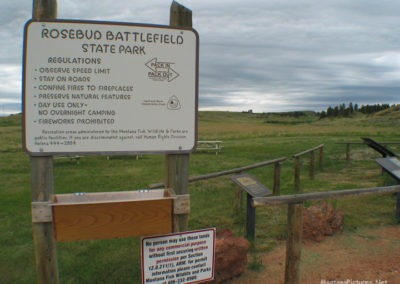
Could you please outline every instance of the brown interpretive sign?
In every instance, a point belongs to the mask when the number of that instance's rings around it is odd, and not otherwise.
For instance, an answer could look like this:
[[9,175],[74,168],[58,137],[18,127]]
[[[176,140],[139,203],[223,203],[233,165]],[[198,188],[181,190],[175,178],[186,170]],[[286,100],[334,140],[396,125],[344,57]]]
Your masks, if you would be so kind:
[[114,154],[123,153],[180,153],[191,152],[195,146],[197,134],[198,81],[198,35],[196,30],[164,26],[107,22],[56,20],[54,21],[28,21],[25,27],[24,39],[23,94],[24,129],[24,147],[29,154],[39,156],[78,153],[88,154],[95,153]]
[[272,193],[269,189],[262,184],[256,179],[252,176],[248,174],[238,174],[240,175],[235,175],[230,178],[234,182],[243,189],[249,194],[253,197],[262,197],[268,195]]

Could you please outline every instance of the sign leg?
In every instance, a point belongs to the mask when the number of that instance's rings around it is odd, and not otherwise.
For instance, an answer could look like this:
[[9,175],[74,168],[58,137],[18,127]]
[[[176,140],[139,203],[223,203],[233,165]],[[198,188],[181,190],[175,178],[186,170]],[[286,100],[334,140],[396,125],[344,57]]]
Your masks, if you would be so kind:
[[[37,279],[38,283],[42,283],[46,284],[51,283],[59,283],[57,259],[57,250],[53,227],[53,223],[51,222],[46,223],[42,222],[36,223],[36,221],[33,225],[33,236],[35,252],[36,267]],[[31,157],[32,190],[32,202],[49,202],[51,196],[54,192],[53,161],[53,157]]]
[[255,238],[255,224],[256,214],[256,210],[252,205],[252,196],[249,194],[247,194],[247,216],[246,220],[247,234],[247,238],[250,240],[254,240]]

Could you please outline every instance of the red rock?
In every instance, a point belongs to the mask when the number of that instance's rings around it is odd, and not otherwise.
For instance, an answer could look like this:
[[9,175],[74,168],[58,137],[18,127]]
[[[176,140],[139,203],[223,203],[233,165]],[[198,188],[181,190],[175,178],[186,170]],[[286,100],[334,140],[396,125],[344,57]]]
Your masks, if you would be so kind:
[[250,242],[246,239],[242,237],[235,237],[233,233],[230,230],[227,229],[217,232],[216,244],[215,261],[215,278],[213,283],[222,283],[227,280],[238,276],[244,272],[246,268],[247,264],[247,258],[250,247]]
[[323,202],[323,203],[306,208],[303,212],[303,239],[310,239],[319,242],[323,240],[325,236],[329,236],[341,231],[342,231],[343,227],[344,217],[344,213],[334,209],[333,205],[329,203]]

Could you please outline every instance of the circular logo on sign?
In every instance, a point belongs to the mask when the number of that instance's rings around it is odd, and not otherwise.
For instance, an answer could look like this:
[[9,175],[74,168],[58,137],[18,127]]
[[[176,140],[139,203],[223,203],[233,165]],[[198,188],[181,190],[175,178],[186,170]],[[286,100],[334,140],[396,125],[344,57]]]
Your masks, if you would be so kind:
[[181,106],[178,98],[174,95],[173,96],[172,95],[168,101],[167,106],[168,109],[173,110],[177,110],[181,108]]

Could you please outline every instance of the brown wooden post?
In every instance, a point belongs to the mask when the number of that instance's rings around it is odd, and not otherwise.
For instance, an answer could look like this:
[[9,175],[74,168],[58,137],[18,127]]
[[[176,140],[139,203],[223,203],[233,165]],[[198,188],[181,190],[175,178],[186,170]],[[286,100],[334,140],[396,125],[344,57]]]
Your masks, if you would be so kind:
[[320,149],[319,156],[319,169],[321,173],[323,170],[323,157],[324,151],[324,147],[323,145]]
[[[189,162],[189,154],[170,154],[166,156],[167,175],[166,178],[166,188],[171,188],[175,191],[176,195],[187,195],[188,193]],[[187,230],[188,224],[188,213],[174,214],[174,232],[178,232]]]
[[314,150],[310,152],[310,169],[309,173],[310,179],[314,179],[315,173],[314,175],[315,171],[315,155]]
[[57,18],[57,0],[34,0],[33,5],[33,9],[32,18],[35,19],[53,19]]
[[[303,225],[302,221],[303,203],[292,204],[288,204],[288,233],[286,247],[285,277],[285,284],[297,284],[299,280],[299,269],[301,253],[301,241],[302,235]],[[299,156],[295,156],[295,192],[298,193],[301,191],[300,186],[300,171],[301,165]]]
[[[243,189],[239,186],[237,186],[236,189],[235,197],[236,201],[235,208],[235,212],[234,212],[236,215],[239,214],[241,207],[242,209],[243,195]],[[242,172],[240,172],[237,174],[242,174]]]
[[[59,283],[58,267],[57,260],[57,251],[56,244],[52,222],[38,222],[34,221],[32,225],[33,237],[35,252],[37,282],[41,284],[54,283]],[[32,205],[35,203],[46,203],[50,201],[50,197],[54,192],[54,174],[53,157],[50,156],[46,157],[30,157],[32,194],[31,195]],[[33,5],[33,11],[32,15],[33,19],[53,19],[57,18],[57,0],[34,0]]]
[[279,196],[280,194],[280,187],[281,169],[282,163],[280,162],[276,162],[274,165],[274,182],[273,191],[273,195]]
[[301,167],[300,158],[301,157],[297,156],[295,158],[295,171],[294,188],[295,192],[299,192],[300,190],[300,169]]
[[346,161],[349,162],[350,160],[350,143],[347,143],[346,146]]
[[302,222],[303,203],[298,204],[288,204],[288,233],[286,251],[285,274],[285,284],[295,284],[299,283],[299,271],[301,258],[302,238],[303,223]]
[[[172,188],[177,195],[186,195],[190,192],[188,190],[189,168],[189,154],[168,154],[166,157],[167,174],[166,177],[166,188]],[[192,12],[185,7],[174,1],[173,1],[171,5],[170,12],[170,27],[192,27]],[[184,231],[188,229],[188,213],[184,214],[180,214],[174,215],[174,232]]]
[[171,5],[170,12],[170,26],[175,27],[192,27],[192,11],[180,4],[175,1],[173,1]]
[[253,198],[248,192],[246,195],[246,236],[248,240],[253,241],[255,240],[255,235],[256,217],[256,210],[254,206],[252,206],[252,202]]
[[[56,242],[54,234],[53,221],[49,222],[33,222],[32,226],[35,255],[37,279],[37,283],[46,283],[59,283]],[[31,194],[32,204],[39,202],[45,203],[50,201],[50,197],[54,192],[53,157],[31,157],[31,166],[32,192]]]
[[239,214],[240,210],[242,206],[243,194],[242,195],[243,191],[240,187],[237,186],[235,192],[235,205],[234,212],[235,214]]

